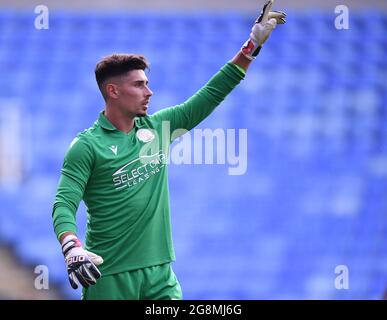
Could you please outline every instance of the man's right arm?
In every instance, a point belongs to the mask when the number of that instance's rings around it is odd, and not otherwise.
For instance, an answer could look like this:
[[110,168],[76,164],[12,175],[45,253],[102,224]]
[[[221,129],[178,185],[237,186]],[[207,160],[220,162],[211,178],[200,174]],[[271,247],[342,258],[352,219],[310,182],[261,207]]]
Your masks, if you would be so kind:
[[59,242],[62,244],[65,237],[69,235],[75,235],[75,233],[71,232],[66,232],[62,233],[59,237]]
[[101,276],[97,266],[103,263],[103,258],[95,254],[84,249],[81,242],[76,235],[76,212],[83,195],[94,165],[94,155],[91,145],[81,138],[75,138],[71,144],[64,161],[60,178],[52,215],[54,228],[56,234],[61,244],[63,254],[65,259],[69,281],[72,288],[76,289],[81,285],[86,288],[91,285],[94,285]]
[[76,221],[76,214],[79,204],[82,199],[85,188],[93,167],[94,159],[94,154],[90,145],[82,139],[75,138],[70,146],[65,157],[58,186],[52,214],[54,230],[58,239],[62,241],[67,232],[69,233],[77,234]]

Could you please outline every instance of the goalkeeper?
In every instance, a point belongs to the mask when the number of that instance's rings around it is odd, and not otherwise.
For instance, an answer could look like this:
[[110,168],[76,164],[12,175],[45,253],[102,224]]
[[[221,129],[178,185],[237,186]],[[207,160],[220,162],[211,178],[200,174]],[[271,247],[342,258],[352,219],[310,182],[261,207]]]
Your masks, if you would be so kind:
[[[204,87],[182,104],[162,110],[152,115],[147,114],[148,104],[152,95],[145,72],[149,66],[142,55],[116,54],[103,58],[97,65],[95,71],[96,80],[105,101],[105,107],[92,127],[79,134],[70,145],[64,160],[52,214],[54,230],[61,244],[70,283],[73,288],[83,287],[83,299],[146,299],[157,300],[182,299],[182,290],[170,264],[175,258],[171,232],[166,160],[169,145],[175,137],[163,136],[162,123],[168,123],[171,133],[178,129],[190,130],[206,118],[239,83],[244,77],[247,69],[258,53],[276,25],[285,23],[285,13],[270,10],[274,0],[266,2],[259,17],[253,26],[249,38],[232,60],[223,66]],[[76,235],[76,213],[81,199],[86,203],[88,214],[86,241],[84,247]],[[151,154],[142,152],[148,144],[153,146]],[[162,145],[166,139],[168,146]]]

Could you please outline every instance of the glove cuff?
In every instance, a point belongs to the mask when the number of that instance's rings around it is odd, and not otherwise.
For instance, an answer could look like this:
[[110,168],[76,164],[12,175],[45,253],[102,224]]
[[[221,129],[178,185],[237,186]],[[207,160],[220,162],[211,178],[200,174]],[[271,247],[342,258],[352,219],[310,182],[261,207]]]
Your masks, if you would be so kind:
[[67,253],[72,249],[76,247],[82,247],[81,241],[74,235],[73,234],[69,234],[71,235],[67,235],[63,240],[62,245],[62,251],[64,256],[66,257]]
[[254,60],[259,53],[262,47],[262,44],[260,47],[253,39],[249,38],[243,45],[241,49],[241,51],[245,57],[251,61]]

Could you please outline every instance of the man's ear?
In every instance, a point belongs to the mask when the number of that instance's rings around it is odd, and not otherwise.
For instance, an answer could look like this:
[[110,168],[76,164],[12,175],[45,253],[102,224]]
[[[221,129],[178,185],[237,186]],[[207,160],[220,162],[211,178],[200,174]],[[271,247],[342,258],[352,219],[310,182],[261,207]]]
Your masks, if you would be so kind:
[[114,99],[118,98],[118,89],[116,84],[111,83],[107,83],[105,86],[106,93],[107,97],[113,98]]

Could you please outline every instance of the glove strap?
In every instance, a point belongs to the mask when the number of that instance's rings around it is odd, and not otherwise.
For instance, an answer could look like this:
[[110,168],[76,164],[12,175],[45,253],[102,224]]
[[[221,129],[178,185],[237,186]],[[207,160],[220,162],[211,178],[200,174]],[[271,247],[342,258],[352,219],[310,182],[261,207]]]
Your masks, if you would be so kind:
[[242,45],[241,51],[244,55],[245,57],[251,61],[254,60],[259,53],[262,47],[263,46],[258,46],[258,45],[255,41],[250,38]]
[[76,236],[71,234],[71,235],[66,236],[63,240],[62,247],[62,251],[64,255],[65,256],[66,256],[68,252],[72,249],[76,247],[81,247],[82,245],[80,241]]

